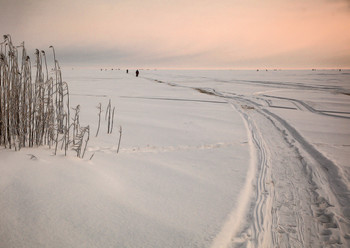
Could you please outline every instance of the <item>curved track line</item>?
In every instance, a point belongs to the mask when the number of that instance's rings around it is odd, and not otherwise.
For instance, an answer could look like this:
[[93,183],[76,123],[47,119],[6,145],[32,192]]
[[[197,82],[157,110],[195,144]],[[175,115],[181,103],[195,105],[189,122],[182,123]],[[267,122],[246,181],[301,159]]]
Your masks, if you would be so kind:
[[300,104],[301,106],[310,112],[317,114],[339,118],[350,119],[350,117],[349,116],[337,115],[338,114],[349,114],[349,112],[345,112],[329,111],[323,111],[314,109],[314,108],[307,104],[303,101],[297,99],[282,97],[272,96],[263,94],[262,96],[270,98],[273,98],[282,100],[286,100],[291,102],[299,108],[297,109],[301,109],[298,105]]

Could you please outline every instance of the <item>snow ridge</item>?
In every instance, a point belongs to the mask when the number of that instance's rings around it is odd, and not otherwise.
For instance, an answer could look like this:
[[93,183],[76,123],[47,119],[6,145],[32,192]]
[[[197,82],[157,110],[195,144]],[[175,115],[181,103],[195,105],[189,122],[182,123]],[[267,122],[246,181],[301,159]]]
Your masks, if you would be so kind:
[[[233,209],[222,228],[213,241],[211,248],[222,247],[227,247],[232,244],[232,240],[240,229],[240,224],[245,221],[243,217],[247,215],[249,205],[251,200],[250,197],[251,193],[253,190],[253,181],[255,180],[255,176],[257,172],[257,166],[256,155],[258,151],[255,146],[255,139],[252,132],[250,130],[252,129],[251,122],[247,121],[248,116],[243,112],[238,109],[232,102],[231,106],[239,112],[242,117],[247,132],[248,142],[251,154],[250,157],[249,170],[248,170],[244,187],[241,191],[238,202],[240,204],[235,208]],[[263,217],[261,209],[264,199],[260,198],[259,201],[260,203],[255,211],[255,218],[261,220]],[[261,221],[257,221],[255,229],[260,230],[254,233],[260,233],[261,229]],[[244,242],[250,237],[247,235],[242,238],[239,238],[239,242]],[[258,177],[263,180],[265,177]],[[261,191],[260,186],[257,191]],[[259,186],[264,184],[263,183],[259,183]],[[258,194],[259,196],[262,194]]]

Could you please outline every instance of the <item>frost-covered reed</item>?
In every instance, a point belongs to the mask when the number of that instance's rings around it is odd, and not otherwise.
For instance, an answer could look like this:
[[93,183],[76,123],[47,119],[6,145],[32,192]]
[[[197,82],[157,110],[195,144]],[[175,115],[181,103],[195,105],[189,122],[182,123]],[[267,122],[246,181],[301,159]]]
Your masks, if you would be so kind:
[[66,153],[70,143],[74,142],[74,148],[77,152],[77,157],[83,157],[88,138],[86,138],[89,128],[77,128],[76,120],[78,119],[77,112],[74,118],[74,125],[70,123],[70,117],[69,94],[68,84],[62,80],[62,75],[60,67],[56,57],[54,46],[49,46],[52,48],[54,60],[53,77],[49,75],[45,52],[37,49],[35,53],[34,65],[35,71],[32,67],[32,62],[25,49],[24,42],[18,46],[13,45],[10,35],[4,35],[4,41],[0,43],[1,50],[0,51],[0,145],[10,149],[20,150],[23,147],[29,147],[45,145],[50,147],[55,146],[55,155],[60,144]]

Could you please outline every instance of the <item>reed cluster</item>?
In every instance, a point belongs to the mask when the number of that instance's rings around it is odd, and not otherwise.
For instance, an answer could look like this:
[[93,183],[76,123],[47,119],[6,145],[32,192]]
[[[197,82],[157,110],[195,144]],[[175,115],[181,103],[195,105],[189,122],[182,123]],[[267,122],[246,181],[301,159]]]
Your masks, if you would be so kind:
[[10,149],[20,150],[23,147],[30,147],[46,145],[50,147],[55,147],[55,155],[59,147],[66,152],[70,145],[77,151],[77,157],[83,157],[88,139],[89,131],[89,127],[80,127],[78,105],[72,124],[70,118],[69,93],[68,84],[62,80],[62,74],[58,61],[57,61],[54,47],[50,46],[53,53],[54,63],[54,67],[49,72],[46,59],[45,51],[36,50],[33,63],[27,53],[24,42],[18,46],[13,45],[10,35],[4,35],[4,41],[0,43],[0,145]]

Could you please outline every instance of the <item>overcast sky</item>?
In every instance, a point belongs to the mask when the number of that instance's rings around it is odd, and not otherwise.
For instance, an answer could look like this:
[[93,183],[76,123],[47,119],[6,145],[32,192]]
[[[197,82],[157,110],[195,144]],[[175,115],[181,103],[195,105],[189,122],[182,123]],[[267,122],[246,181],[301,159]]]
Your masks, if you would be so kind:
[[350,0],[0,0],[0,35],[9,34],[17,45],[24,40],[29,53],[33,54],[33,49],[47,50],[50,45],[55,46],[58,59],[63,66],[94,66],[101,67],[108,66],[124,68],[230,68],[234,69],[247,68],[350,68]]

